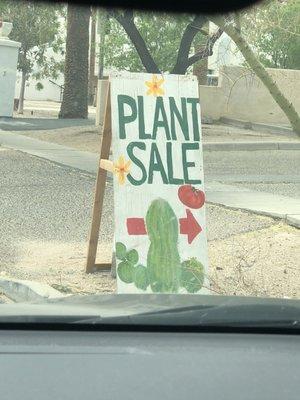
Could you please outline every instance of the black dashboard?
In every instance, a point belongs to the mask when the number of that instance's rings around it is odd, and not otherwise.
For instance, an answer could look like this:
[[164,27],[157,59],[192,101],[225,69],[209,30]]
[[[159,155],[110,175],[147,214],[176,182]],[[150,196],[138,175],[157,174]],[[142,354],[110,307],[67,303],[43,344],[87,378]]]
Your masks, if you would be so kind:
[[159,399],[168,400],[200,400],[230,400],[241,399],[300,400],[300,336],[291,335],[211,333],[149,332],[99,332],[59,331],[0,331],[0,400],[70,400],[80,399],[133,400]]

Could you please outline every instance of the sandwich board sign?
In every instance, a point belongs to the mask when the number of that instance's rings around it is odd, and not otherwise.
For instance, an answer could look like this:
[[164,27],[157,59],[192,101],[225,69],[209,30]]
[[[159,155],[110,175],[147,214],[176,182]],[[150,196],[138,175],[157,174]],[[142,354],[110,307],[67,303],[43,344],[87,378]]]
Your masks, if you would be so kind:
[[[207,274],[208,270],[205,211],[205,197],[203,183],[203,161],[200,110],[197,79],[191,76],[120,73],[110,78],[109,113],[111,117],[112,162],[107,161],[107,169],[114,173],[115,246],[117,285],[119,293],[207,293]],[[105,160],[99,163],[105,168]]]

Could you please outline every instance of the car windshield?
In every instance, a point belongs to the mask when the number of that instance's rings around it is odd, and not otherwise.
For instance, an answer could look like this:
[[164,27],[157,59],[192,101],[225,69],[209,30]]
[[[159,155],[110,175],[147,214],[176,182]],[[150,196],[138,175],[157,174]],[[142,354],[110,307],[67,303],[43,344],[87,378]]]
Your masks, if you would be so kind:
[[[0,0],[0,204],[0,314],[9,303],[15,307],[24,302],[37,303],[55,299],[73,304],[90,295],[139,294],[140,303],[165,302],[168,307],[201,304],[210,296],[210,302],[235,298],[237,306],[243,298],[271,298],[296,300],[300,298],[300,32],[300,2],[296,0],[275,0],[257,3],[248,8],[224,14],[201,14],[112,9],[61,3]],[[122,315],[122,302],[118,309]]]

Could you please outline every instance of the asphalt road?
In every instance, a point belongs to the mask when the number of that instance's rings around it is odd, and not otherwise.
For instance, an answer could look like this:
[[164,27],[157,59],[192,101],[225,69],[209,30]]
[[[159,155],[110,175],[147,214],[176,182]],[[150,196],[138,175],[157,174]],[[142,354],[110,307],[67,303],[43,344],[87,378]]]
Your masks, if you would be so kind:
[[300,151],[282,150],[267,151],[217,151],[204,153],[204,169],[206,181],[215,181],[232,185],[246,187],[258,191],[263,191],[275,194],[289,196],[289,197],[300,198]]
[[[60,166],[39,158],[18,152],[4,149],[0,150],[1,170],[0,182],[1,198],[0,216],[1,220],[0,229],[0,264],[9,259],[12,264],[18,257],[18,241],[30,240],[86,243],[90,227],[95,177],[72,169]],[[247,212],[228,210],[219,206],[207,205],[208,240],[228,237],[238,233],[258,229],[269,226],[275,223],[272,219],[258,216]],[[108,183],[105,201],[102,227],[100,241],[109,242],[113,241],[113,217],[112,184]]]

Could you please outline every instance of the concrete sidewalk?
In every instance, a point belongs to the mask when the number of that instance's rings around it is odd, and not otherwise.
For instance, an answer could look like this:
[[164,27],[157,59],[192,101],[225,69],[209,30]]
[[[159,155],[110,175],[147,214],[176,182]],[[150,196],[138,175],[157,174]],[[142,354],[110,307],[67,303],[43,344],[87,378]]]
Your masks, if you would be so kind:
[[35,156],[46,159],[53,162],[90,173],[95,174],[97,170],[99,154],[78,150],[68,147],[48,142],[9,132],[0,131],[0,145],[8,148],[26,153]]
[[5,131],[9,132],[16,131],[47,130],[59,129],[68,127],[89,126],[95,126],[95,121],[93,117],[86,119],[69,119],[47,118],[12,118],[0,117],[0,131]]
[[289,224],[300,228],[300,200],[285,196],[276,195],[265,192],[260,192],[241,187],[237,187],[232,185],[223,184],[216,182],[208,182],[205,184],[207,201],[210,203],[217,204],[235,209],[241,209],[246,210],[260,214],[282,219],[286,221]]
[[[248,189],[225,184],[221,184],[217,182],[208,181],[205,186],[208,202],[236,209],[242,209],[251,211],[257,213],[283,219],[293,226],[300,227],[300,200],[284,196],[275,195],[264,192],[259,192]],[[95,153],[77,150],[64,146],[39,140],[9,132],[0,132],[0,145],[15,150],[19,151],[48,160],[58,164],[93,174],[97,172],[99,156]],[[207,150],[206,143],[203,150]],[[210,146],[209,150],[213,150]],[[300,142],[299,147],[295,147],[300,149]]]

